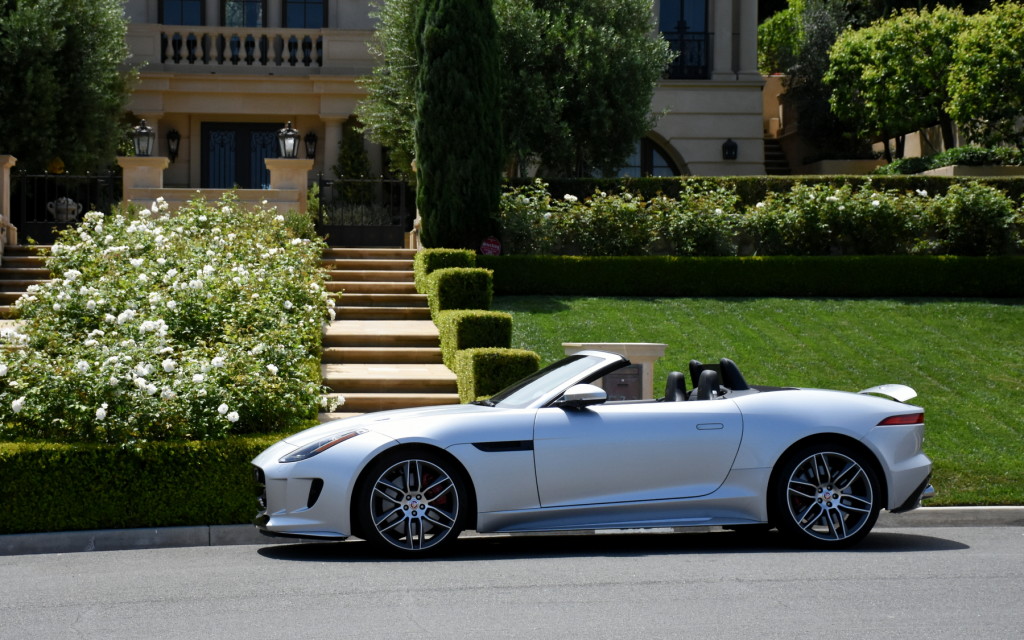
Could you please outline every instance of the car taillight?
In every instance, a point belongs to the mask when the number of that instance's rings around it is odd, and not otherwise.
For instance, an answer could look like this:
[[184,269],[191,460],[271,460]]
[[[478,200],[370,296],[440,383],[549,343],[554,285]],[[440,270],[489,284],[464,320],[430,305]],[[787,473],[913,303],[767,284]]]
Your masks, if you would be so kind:
[[910,425],[922,424],[924,421],[924,412],[919,413],[891,416],[884,419],[878,423],[878,426],[887,426]]

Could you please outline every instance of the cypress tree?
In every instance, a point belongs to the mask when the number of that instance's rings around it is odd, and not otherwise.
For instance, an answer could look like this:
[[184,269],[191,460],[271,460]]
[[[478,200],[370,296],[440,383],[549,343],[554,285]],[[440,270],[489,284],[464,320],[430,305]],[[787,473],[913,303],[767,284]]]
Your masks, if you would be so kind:
[[499,59],[496,24],[491,0],[425,0],[418,9],[416,55],[419,67],[416,82],[416,123],[417,206],[422,219],[422,241],[427,246],[477,249],[484,237],[494,232],[500,194],[503,153],[501,142]]

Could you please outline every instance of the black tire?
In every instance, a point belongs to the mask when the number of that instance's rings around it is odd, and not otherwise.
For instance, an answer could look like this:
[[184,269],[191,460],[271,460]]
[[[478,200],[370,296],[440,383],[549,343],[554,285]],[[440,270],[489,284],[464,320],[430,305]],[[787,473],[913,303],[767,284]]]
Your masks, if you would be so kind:
[[883,501],[877,476],[870,458],[858,450],[842,444],[821,444],[799,449],[783,460],[770,490],[770,505],[773,523],[784,536],[799,545],[821,549],[846,548],[859,542],[869,533],[876,521]]
[[439,552],[454,542],[462,530],[463,515],[462,509],[467,503],[466,485],[457,466],[443,456],[428,450],[406,450],[383,455],[366,469],[357,490],[355,511],[361,536],[381,550],[398,555],[423,556]]

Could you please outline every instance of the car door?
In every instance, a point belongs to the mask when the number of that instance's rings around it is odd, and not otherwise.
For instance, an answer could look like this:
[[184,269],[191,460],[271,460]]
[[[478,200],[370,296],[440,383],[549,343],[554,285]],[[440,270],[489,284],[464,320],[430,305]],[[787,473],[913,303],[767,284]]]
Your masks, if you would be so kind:
[[534,430],[535,465],[541,505],[547,507],[683,498],[709,494],[720,486],[730,470],[742,437],[742,416],[733,401],[725,400],[606,404],[575,410],[549,407],[538,410]]

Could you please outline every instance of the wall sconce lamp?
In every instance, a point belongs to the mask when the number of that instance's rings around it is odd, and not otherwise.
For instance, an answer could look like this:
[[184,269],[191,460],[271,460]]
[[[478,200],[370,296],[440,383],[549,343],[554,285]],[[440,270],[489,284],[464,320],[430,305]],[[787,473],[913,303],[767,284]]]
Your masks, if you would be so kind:
[[175,162],[179,152],[179,148],[181,137],[179,133],[176,129],[171,129],[167,134],[166,138],[168,147],[168,155],[171,163]]
[[722,145],[722,156],[723,160],[736,160],[738,155],[738,144],[729,137]]
[[306,134],[304,138],[305,149],[307,158],[315,158],[318,139],[317,135],[311,131]]
[[300,136],[297,130],[293,129],[291,121],[287,121],[286,127],[278,131],[277,136],[279,147],[280,157],[284,158],[293,159],[297,158]]
[[133,144],[136,156],[149,157],[152,153],[155,138],[155,131],[147,125],[146,120],[142,119],[139,125],[133,128],[132,133]]

